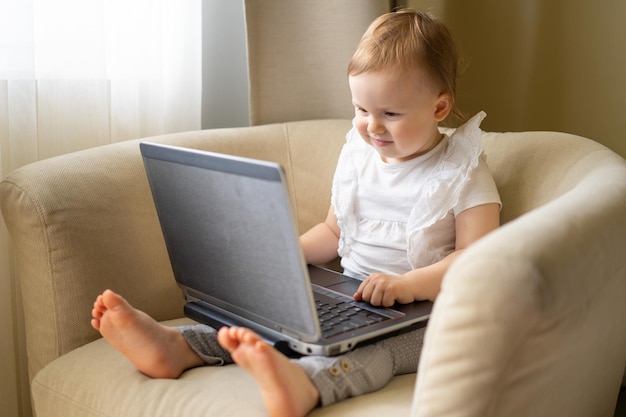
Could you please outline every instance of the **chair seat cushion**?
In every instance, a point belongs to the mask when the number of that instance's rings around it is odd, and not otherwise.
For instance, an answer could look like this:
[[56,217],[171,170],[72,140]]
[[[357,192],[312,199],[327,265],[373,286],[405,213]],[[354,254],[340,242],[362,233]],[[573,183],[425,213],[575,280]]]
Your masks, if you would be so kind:
[[[267,415],[260,392],[254,380],[238,366],[204,367],[189,370],[176,380],[152,379],[137,371],[132,364],[103,339],[99,339],[58,358],[49,364],[36,375],[31,385],[36,414],[43,417],[115,417],[130,416],[134,417],[209,416],[245,416],[250,417]],[[378,392],[345,401],[336,405],[316,410],[310,415],[320,417],[333,415],[352,416],[409,415],[415,380],[415,374],[394,378],[388,386]],[[169,325],[190,324],[188,319],[165,322]]]

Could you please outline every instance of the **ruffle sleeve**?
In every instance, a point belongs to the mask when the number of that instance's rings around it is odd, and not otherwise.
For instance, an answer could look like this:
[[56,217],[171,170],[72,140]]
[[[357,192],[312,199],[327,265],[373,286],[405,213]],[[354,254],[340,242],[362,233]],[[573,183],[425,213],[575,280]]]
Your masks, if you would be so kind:
[[478,165],[483,151],[481,139],[482,133],[479,125],[486,116],[485,112],[480,112],[452,133],[443,157],[431,174],[423,189],[424,194],[412,209],[407,225],[408,255],[409,262],[414,269],[432,264],[442,259],[448,253],[441,253],[446,249],[434,247],[429,243],[428,232],[436,223],[444,218],[458,203],[461,192],[469,180],[473,171]]
[[342,232],[339,240],[338,253],[340,257],[347,256],[351,245],[351,240],[356,235],[357,221],[354,212],[358,184],[357,175],[356,161],[362,161],[365,156],[367,150],[367,146],[353,126],[346,135],[346,142],[343,147],[338,160],[335,174],[333,180],[331,202],[335,210],[338,225]]

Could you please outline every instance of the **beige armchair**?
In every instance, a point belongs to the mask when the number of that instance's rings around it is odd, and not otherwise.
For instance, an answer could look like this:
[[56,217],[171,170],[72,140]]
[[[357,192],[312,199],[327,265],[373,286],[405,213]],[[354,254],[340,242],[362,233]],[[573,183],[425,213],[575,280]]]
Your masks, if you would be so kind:
[[[448,272],[429,325],[418,375],[396,377],[384,390],[312,412],[313,416],[557,416],[612,416],[626,360],[626,161],[595,142],[566,134],[535,131],[531,133],[485,133],[483,137],[488,166],[492,169],[503,200],[502,227],[470,248]],[[181,294],[174,282],[139,153],[137,140],[95,148],[35,163],[14,171],[0,183],[0,206],[11,237],[24,310],[27,351],[34,408],[38,417],[265,416],[263,403],[255,383],[237,366],[206,367],[190,370],[177,380],[156,380],[145,377],[104,341],[89,325],[91,305],[98,292],[111,287],[158,320],[176,324],[184,323]],[[173,134],[149,139],[153,141],[277,161],[286,168],[301,231],[323,219],[329,202],[330,181],[350,120],[320,120]]]

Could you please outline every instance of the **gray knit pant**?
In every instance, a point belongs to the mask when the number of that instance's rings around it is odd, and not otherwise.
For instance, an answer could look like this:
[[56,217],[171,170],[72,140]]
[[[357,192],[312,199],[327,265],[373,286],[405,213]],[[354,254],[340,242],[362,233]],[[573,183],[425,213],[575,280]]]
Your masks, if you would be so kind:
[[[321,405],[326,406],[347,398],[361,395],[381,389],[390,381],[393,376],[416,372],[422,347],[425,327],[382,340],[375,343],[359,347],[345,354],[333,357],[313,356],[305,356],[292,360],[302,367],[320,393]],[[229,353],[218,344],[216,337],[216,330],[206,325],[194,325],[180,328],[181,333],[195,352],[209,365],[220,365],[233,363]]]

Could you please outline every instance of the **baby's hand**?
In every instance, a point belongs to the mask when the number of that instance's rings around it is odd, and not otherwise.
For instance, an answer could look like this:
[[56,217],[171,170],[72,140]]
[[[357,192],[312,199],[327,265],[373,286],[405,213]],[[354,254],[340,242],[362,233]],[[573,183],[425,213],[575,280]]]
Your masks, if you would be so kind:
[[410,288],[410,284],[404,276],[391,275],[379,273],[375,273],[366,278],[361,284],[354,295],[354,299],[358,301],[365,301],[376,306],[381,306],[390,307],[396,302],[403,304],[407,304],[415,301]]

